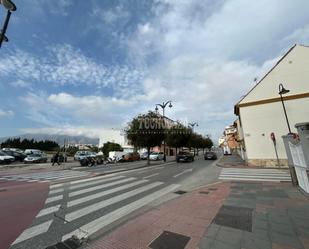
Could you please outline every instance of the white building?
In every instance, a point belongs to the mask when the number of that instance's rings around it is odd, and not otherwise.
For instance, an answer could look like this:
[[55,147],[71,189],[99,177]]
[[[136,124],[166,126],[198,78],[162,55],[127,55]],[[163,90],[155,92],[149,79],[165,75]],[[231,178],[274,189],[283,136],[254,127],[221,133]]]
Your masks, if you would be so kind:
[[288,129],[279,93],[279,84],[283,84],[284,88],[291,91],[283,96],[284,101],[290,125],[292,132],[296,132],[295,123],[309,122],[309,47],[300,45],[294,45],[276,64],[239,102],[235,105],[234,110],[235,114],[239,116],[239,123],[237,128],[240,129],[239,133],[243,134],[245,154],[243,157],[251,164],[261,166],[277,166],[276,154],[274,144],[269,134],[274,133],[276,138],[276,147],[280,161],[280,165],[287,165],[287,157],[281,136],[288,134]]
[[101,135],[99,139],[99,147],[103,147],[104,143],[108,142],[117,143],[121,145],[121,146],[124,150],[124,152],[133,152],[133,146],[129,145],[128,142],[126,135],[122,130],[118,129],[105,129],[107,130],[102,130]]

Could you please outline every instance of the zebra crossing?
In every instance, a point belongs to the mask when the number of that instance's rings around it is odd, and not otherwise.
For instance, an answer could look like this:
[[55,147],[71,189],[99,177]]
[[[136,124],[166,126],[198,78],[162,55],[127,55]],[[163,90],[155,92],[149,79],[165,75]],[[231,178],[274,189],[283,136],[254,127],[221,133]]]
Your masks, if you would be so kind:
[[241,181],[265,181],[274,182],[291,181],[291,179],[290,174],[288,170],[270,169],[252,169],[232,168],[223,168],[220,173],[219,178],[221,180],[227,180],[232,181],[230,180]]
[[100,230],[105,228],[116,221],[161,197],[176,190],[181,185],[175,184],[169,184],[158,181],[153,181],[139,177],[132,177],[116,174],[106,175],[72,181],[59,184],[51,185],[50,190],[43,209],[38,213],[31,226],[25,230],[19,236],[11,245],[10,249],[33,248],[45,248],[67,239],[74,235],[81,239],[89,237]]
[[0,180],[18,181],[35,182],[50,182],[56,180],[60,180],[76,178],[83,177],[90,175],[90,173],[88,172],[77,171],[69,170],[62,170],[60,171],[55,171],[43,172],[33,173],[14,175],[10,175],[2,176],[1,175]]

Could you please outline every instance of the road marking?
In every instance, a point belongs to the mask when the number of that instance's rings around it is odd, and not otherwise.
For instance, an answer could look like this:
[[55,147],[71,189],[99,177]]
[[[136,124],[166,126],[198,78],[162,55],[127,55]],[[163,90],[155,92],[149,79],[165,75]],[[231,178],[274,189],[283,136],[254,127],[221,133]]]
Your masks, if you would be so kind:
[[69,186],[70,190],[72,190],[80,188],[89,186],[98,184],[114,180],[116,180],[124,178],[124,176],[115,176],[115,177],[100,179],[99,179],[95,181],[79,183],[80,184],[76,184],[73,186]]
[[192,167],[191,169],[187,169],[180,173],[173,176],[174,178],[178,177],[183,174],[190,172],[194,171],[193,170]]
[[147,180],[142,180],[138,181],[128,184],[115,188],[102,192],[97,193],[92,195],[81,198],[68,202],[67,206],[70,207],[95,199],[120,191],[134,186],[139,185],[143,183],[148,182]]
[[159,175],[159,173],[157,173],[147,176],[143,177],[143,179],[145,179],[150,178],[154,176]]
[[63,192],[65,190],[62,188],[58,189],[55,189],[50,191],[49,194],[50,195],[57,193]]
[[36,236],[41,234],[47,232],[49,228],[53,221],[54,220],[50,220],[48,221],[43,223],[36,226],[31,227],[25,230],[24,231],[12,244],[13,245],[21,242]]
[[99,210],[103,208],[129,198],[146,191],[156,187],[163,184],[162,182],[155,182],[133,190],[122,194],[100,202],[95,203],[73,212],[66,214],[65,219],[65,220],[70,221],[72,221],[76,219],[91,213]]
[[166,187],[162,189],[131,203],[127,205],[117,209],[91,222],[82,226],[78,229],[70,233],[63,236],[62,241],[69,238],[73,235],[75,235],[79,238],[81,238],[89,236],[108,225],[138,209],[167,194],[179,187],[176,183]]
[[223,168],[220,173],[219,178],[221,180],[228,180],[249,181],[272,181],[276,182],[285,181],[291,181],[291,179],[290,174],[288,170],[264,169],[245,169],[227,168]]
[[113,182],[110,183],[97,186],[96,186],[89,188],[84,189],[69,193],[69,197],[72,197],[86,193],[98,190],[112,186],[123,183],[130,181],[132,181],[136,179],[137,178],[131,177],[129,178]]
[[47,208],[41,210],[36,217],[40,217],[45,215],[53,213],[58,211],[61,205],[58,205],[54,206]]
[[45,202],[45,204],[46,204],[57,201],[63,199],[63,195],[62,194],[57,196],[47,198]]
[[71,185],[73,185],[81,183],[90,181],[94,181],[105,178],[111,178],[115,176],[117,174],[110,174],[106,175],[94,177],[89,178],[85,179],[77,180],[70,182]]

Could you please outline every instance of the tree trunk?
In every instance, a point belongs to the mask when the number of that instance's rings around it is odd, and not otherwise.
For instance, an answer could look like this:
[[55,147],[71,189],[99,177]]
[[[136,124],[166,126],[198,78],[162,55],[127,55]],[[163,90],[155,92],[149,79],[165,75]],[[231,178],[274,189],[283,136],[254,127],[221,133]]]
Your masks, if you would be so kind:
[[175,147],[175,160],[177,157],[177,149],[179,148]]
[[147,160],[147,164],[149,167],[150,163],[150,157],[149,159],[150,153],[150,147],[147,147],[147,153],[148,151]]

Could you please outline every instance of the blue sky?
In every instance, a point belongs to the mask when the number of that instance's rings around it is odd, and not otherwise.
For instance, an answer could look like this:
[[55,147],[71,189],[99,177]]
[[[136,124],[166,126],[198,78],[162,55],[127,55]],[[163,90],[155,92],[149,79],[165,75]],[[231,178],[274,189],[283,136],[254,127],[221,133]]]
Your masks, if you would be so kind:
[[[170,117],[185,122],[199,122],[198,132],[216,137],[222,132],[223,128],[234,120],[233,107],[237,100],[252,87],[254,78],[259,78],[295,43],[309,45],[309,2],[305,0],[262,0],[258,1],[234,0],[225,1],[199,0],[141,0],[137,1],[93,0],[84,1],[62,0],[53,1],[37,0],[26,1],[14,0],[18,10],[12,14],[7,34],[10,41],[4,44],[0,51],[0,136],[16,135],[28,132],[41,133],[81,134],[97,137],[102,129],[121,128],[136,114],[155,108],[153,104],[172,99],[174,107],[165,112]],[[0,19],[4,20],[5,12],[3,6],[0,6]]]

